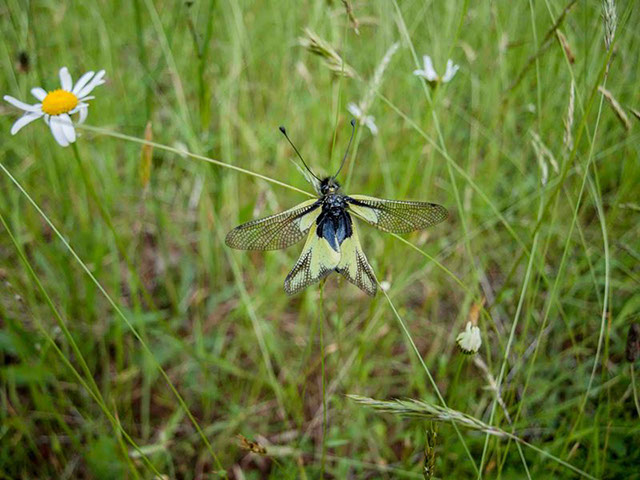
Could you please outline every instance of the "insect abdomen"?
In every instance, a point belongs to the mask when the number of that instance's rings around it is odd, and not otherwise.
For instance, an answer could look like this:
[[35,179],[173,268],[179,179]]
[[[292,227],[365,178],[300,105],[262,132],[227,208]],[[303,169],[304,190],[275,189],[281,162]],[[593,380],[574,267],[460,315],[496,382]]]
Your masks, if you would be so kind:
[[339,247],[345,239],[351,237],[353,231],[352,226],[352,220],[345,208],[339,207],[328,207],[325,205],[317,220],[317,228],[316,232],[319,237],[327,241],[334,251],[339,251]]

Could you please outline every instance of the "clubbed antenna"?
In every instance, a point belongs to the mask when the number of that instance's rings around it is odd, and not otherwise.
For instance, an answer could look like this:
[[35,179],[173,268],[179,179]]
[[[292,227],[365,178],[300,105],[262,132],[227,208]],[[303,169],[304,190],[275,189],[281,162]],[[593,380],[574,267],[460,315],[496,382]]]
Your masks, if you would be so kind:
[[319,181],[321,180],[312,172],[312,171],[308,166],[304,160],[300,153],[288,136],[288,135],[284,126],[280,126],[279,129],[288,141],[302,162],[304,166],[311,175]]
[[344,165],[347,157],[348,155],[349,149],[353,139],[355,131],[355,119],[352,119],[350,123],[352,127],[351,137],[350,138],[346,151],[339,169],[333,177],[334,178],[336,178],[340,172]]

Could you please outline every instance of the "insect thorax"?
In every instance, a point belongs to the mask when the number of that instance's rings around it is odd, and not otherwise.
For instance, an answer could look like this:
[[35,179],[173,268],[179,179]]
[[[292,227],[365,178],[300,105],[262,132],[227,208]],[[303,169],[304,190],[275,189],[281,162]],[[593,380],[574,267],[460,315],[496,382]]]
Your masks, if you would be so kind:
[[330,193],[322,196],[322,210],[316,221],[317,225],[317,235],[321,238],[325,239],[335,251],[339,251],[339,247],[345,239],[351,237],[352,233],[352,221],[347,209],[346,196],[339,193]]
[[322,210],[325,211],[336,212],[343,211],[347,206],[346,200],[346,196],[340,194],[330,193],[323,196],[323,201]]

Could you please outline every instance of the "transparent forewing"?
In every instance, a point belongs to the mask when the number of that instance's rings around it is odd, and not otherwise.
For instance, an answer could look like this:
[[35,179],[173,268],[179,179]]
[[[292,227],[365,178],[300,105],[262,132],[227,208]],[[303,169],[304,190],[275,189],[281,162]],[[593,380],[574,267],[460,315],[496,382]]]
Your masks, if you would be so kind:
[[362,195],[347,196],[349,210],[367,222],[385,231],[393,233],[406,233],[425,228],[439,223],[446,219],[448,215],[447,210],[442,206],[434,203],[415,201],[402,201],[388,200]]
[[292,295],[302,290],[308,286],[318,281],[336,269],[340,261],[340,252],[333,249],[327,240],[317,235],[317,225],[314,223],[309,231],[307,240],[300,256],[294,267],[287,276],[284,283],[284,288],[287,294]]
[[282,249],[292,245],[302,239],[316,219],[320,212],[320,204],[318,200],[314,199],[302,203],[286,211],[260,219],[254,220],[241,225],[229,232],[226,238],[226,244],[232,248],[246,250],[273,250]]
[[374,273],[362,249],[355,224],[352,227],[352,235],[343,241],[340,248],[341,254],[341,258],[336,270],[348,279],[348,280],[370,296],[375,296],[377,288],[377,281]]

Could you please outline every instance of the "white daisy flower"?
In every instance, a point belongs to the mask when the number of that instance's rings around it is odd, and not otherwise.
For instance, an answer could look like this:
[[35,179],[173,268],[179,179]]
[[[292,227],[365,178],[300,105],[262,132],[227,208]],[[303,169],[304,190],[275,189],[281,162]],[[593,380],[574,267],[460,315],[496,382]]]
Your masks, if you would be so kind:
[[478,352],[482,343],[479,326],[473,325],[469,320],[466,325],[465,331],[461,332],[456,339],[456,343],[463,353],[468,354],[474,354]]
[[413,72],[414,75],[424,78],[430,83],[434,84],[439,83],[447,83],[452,80],[459,68],[450,58],[447,62],[446,69],[443,76],[439,76],[433,66],[432,58],[428,55],[423,56],[424,67],[422,70],[418,69]]
[[361,125],[363,124],[367,126],[373,135],[377,135],[378,129],[374,122],[374,116],[365,115],[360,107],[354,103],[349,103],[347,107],[348,111],[358,120]]
[[67,68],[63,67],[59,72],[61,88],[48,92],[39,87],[31,89],[31,94],[41,102],[30,105],[8,95],[3,96],[4,100],[26,113],[13,124],[10,134],[14,135],[26,125],[39,118],[44,117],[44,121],[49,125],[54,138],[60,146],[65,147],[76,141],[76,133],[70,116],[79,113],[78,123],[83,123],[88,113],[88,105],[87,101],[93,99],[89,94],[95,87],[105,83],[103,70],[96,73],[92,71],[85,73],[74,85]]

